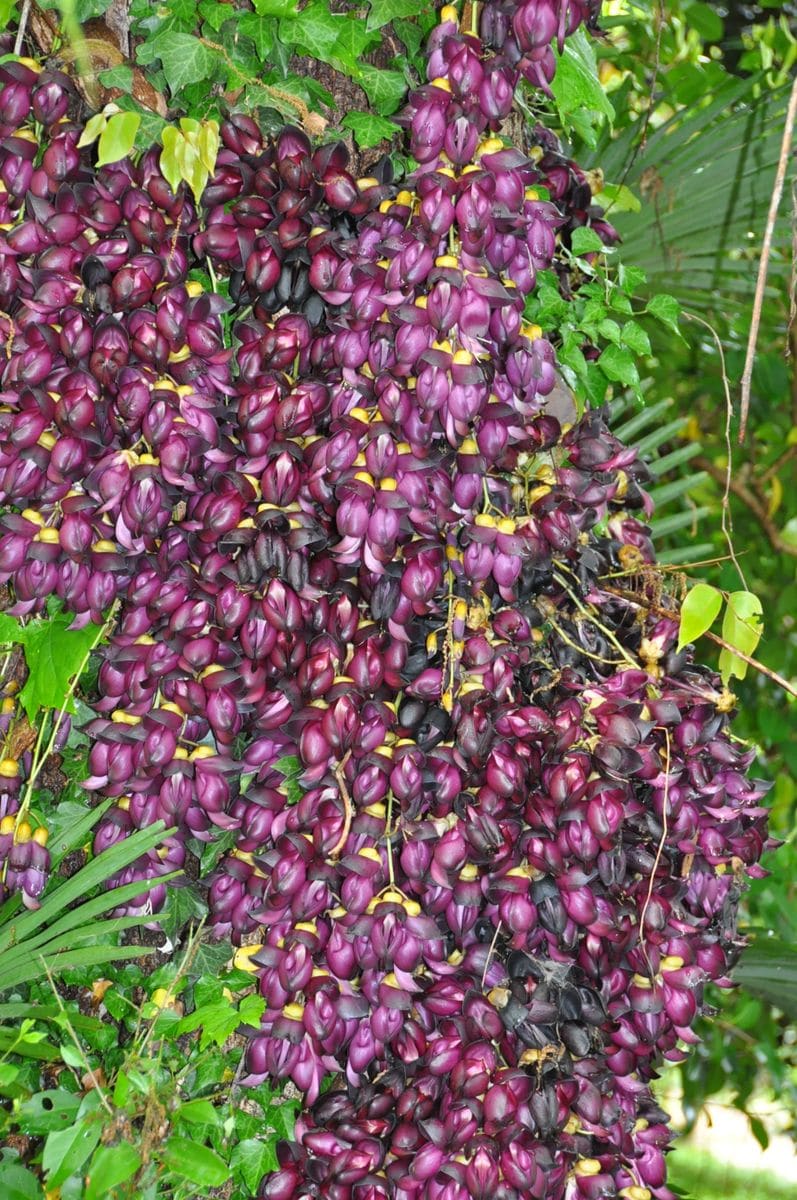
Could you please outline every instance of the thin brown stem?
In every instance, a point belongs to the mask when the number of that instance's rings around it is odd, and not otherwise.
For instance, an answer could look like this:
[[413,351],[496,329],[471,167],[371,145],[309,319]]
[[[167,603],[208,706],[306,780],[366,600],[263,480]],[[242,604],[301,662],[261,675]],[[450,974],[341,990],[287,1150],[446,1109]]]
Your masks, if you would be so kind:
[[782,676],[758,660],[746,654],[717,635],[709,631],[703,636],[705,636],[773,681],[790,694],[797,697],[797,688]]
[[354,808],[345,779],[345,767],[351,756],[351,750],[347,750],[339,764],[335,767],[334,772],[344,804],[344,824],[339,838],[329,853],[329,857],[333,859],[337,858],[341,852],[348,838],[354,813]]
[[724,435],[727,457],[721,511],[721,526],[731,558],[745,590],[749,590],[745,576],[736,556],[732,538],[733,526],[730,504],[730,496],[733,480],[733,451],[731,435],[731,426],[733,414],[733,405],[723,346],[718,334],[714,328],[702,318],[693,313],[684,313],[685,317],[704,326],[712,336],[719,356],[722,380],[726,403]]
[[741,405],[738,441],[741,445],[745,436],[750,404],[752,376],[772,242],[789,160],[797,111],[797,77],[794,78],[787,110],[780,155],[770,203],[761,255],[751,318],[750,330],[744,367],[741,379]]
[[[765,503],[743,482],[737,478],[730,478],[730,492],[745,504],[758,521],[771,545],[776,551],[797,558],[797,547],[784,540],[776,523],[769,514]],[[697,456],[694,461],[694,465],[705,471],[719,483],[726,483],[726,474],[709,459]]]

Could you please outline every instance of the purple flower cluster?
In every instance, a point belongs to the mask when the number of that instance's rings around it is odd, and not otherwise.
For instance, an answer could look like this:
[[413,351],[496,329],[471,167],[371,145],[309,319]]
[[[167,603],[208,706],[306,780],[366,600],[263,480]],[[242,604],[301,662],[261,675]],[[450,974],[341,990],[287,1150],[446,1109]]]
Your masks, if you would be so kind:
[[[766,842],[763,787],[745,777],[750,760],[726,734],[733,698],[677,647],[677,619],[656,612],[644,466],[610,434],[599,412],[563,426],[544,407],[556,379],[553,345],[522,313],[539,269],[560,268],[556,241],[585,221],[612,237],[593,212],[587,180],[543,132],[536,162],[494,137],[521,76],[543,85],[553,70],[552,46],[598,5],[496,1],[479,6],[481,37],[460,31],[448,7],[430,41],[430,83],[413,94],[403,117],[420,170],[402,191],[380,165],[373,178],[355,179],[342,146],[315,147],[292,127],[270,141],[243,115],[225,121],[216,171],[198,206],[162,178],[156,151],[96,170],[78,149],[64,80],[21,63],[0,64],[0,216],[0,331],[7,351],[0,396],[0,576],[12,586],[15,614],[37,613],[53,595],[84,624],[119,602],[117,629],[102,652],[87,786],[117,800],[96,829],[97,852],[160,818],[177,831],[118,880],[155,879],[182,865],[194,840],[236,839],[207,882],[211,924],[254,977],[267,1006],[245,1054],[249,1081],[291,1079],[309,1105],[261,1193],[263,1200],[665,1199],[666,1119],[648,1090],[660,1058],[679,1059],[710,980],[722,982],[737,950],[735,903]],[[129,907],[150,914],[166,899],[160,884]],[[206,263],[226,282],[225,297],[201,286]],[[286,759],[299,770],[299,802],[285,783]]]

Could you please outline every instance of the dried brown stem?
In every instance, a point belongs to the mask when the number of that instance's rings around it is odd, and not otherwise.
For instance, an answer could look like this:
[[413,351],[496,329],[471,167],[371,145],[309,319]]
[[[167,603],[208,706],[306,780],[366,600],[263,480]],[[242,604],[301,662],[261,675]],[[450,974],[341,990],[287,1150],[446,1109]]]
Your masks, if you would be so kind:
[[785,121],[780,156],[771,198],[761,255],[751,318],[751,324],[743,373],[741,379],[741,408],[738,440],[740,444],[744,441],[750,404],[752,376],[772,242],[790,154],[797,111],[797,77],[794,78]]
[[[729,486],[731,493],[744,503],[758,521],[771,545],[776,551],[797,558],[797,547],[784,540],[776,523],[769,514],[765,503],[746,484],[736,477],[731,477]],[[706,472],[720,484],[726,485],[726,473],[709,459],[698,456],[694,461],[695,465]]]
[[339,764],[335,767],[334,772],[344,804],[344,823],[339,839],[329,853],[329,857],[333,859],[337,858],[341,852],[348,838],[354,813],[354,808],[345,779],[345,767],[351,755],[351,750],[347,750]]

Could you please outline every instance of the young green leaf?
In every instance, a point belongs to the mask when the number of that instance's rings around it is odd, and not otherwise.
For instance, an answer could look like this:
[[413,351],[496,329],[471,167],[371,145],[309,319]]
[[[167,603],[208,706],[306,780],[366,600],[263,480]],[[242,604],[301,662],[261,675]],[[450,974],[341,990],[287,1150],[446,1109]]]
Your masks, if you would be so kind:
[[678,336],[682,336],[678,323],[681,310],[681,306],[675,297],[664,293],[658,293],[652,297],[648,303],[645,311],[654,317]]
[[100,135],[104,130],[108,122],[108,116],[105,111],[97,113],[88,120],[77,144],[78,148],[82,148],[91,145]]
[[568,38],[561,56],[554,50],[557,66],[556,72],[551,84],[551,91],[560,114],[565,124],[583,109],[605,115],[611,123],[615,115],[614,108],[599,81],[594,51],[583,29],[579,29],[575,34]]
[[113,1188],[131,1178],[141,1165],[141,1156],[138,1150],[127,1141],[114,1145],[103,1145],[96,1150],[86,1174],[86,1185],[84,1200],[100,1200],[111,1192]]
[[82,1166],[93,1152],[99,1142],[102,1131],[102,1124],[94,1119],[84,1117],[68,1129],[52,1132],[47,1137],[42,1156],[42,1168],[47,1178],[49,1189],[55,1189]]
[[22,1166],[16,1163],[4,1161],[0,1165],[0,1183],[4,1200],[41,1200],[42,1194],[41,1184],[32,1173]]
[[[723,620],[722,633],[723,640],[735,649],[750,657],[755,650],[764,630],[760,619],[763,611],[760,599],[755,595],[747,591],[739,591],[730,594]],[[723,683],[727,684],[732,675],[742,680],[746,676],[748,664],[741,657],[724,648],[720,655],[719,664]]]
[[370,0],[370,11],[367,21],[367,27],[369,31],[378,29],[387,24],[397,19],[411,17],[423,12],[433,10],[436,6],[428,0]]
[[687,594],[681,607],[679,636],[677,648],[679,652],[685,645],[697,640],[709,629],[718,615],[722,606],[722,594],[718,589],[703,583],[697,583]]
[[112,116],[99,137],[97,166],[101,166],[119,161],[129,155],[133,149],[137,132],[141,122],[139,114],[132,112],[120,112]]
[[573,232],[571,242],[572,253],[579,257],[588,253],[603,252],[607,249],[599,235],[594,230],[587,226],[579,226]]
[[190,1139],[172,1135],[162,1148],[159,1155],[161,1162],[177,1175],[201,1187],[209,1188],[222,1186],[230,1176],[230,1168],[218,1154],[208,1147]]
[[639,387],[639,376],[634,357],[630,350],[610,344],[602,353],[598,361],[601,368],[607,377],[611,380],[630,387]]
[[348,114],[341,123],[344,128],[351,129],[359,146],[363,148],[367,148],[377,145],[382,141],[393,137],[396,131],[396,127],[394,123],[382,117],[368,113],[355,111]]
[[[207,79],[215,70],[217,55],[198,38],[191,34],[176,32],[167,32],[144,44],[147,48],[146,58],[148,62],[154,57],[160,59],[167,83],[172,93],[176,93],[187,84]],[[144,61],[139,47],[139,61]]]
[[40,709],[64,709],[68,712],[74,712],[73,702],[67,697],[72,679],[80,669],[93,645],[98,643],[101,628],[91,623],[78,630],[69,628],[73,618],[71,613],[58,613],[51,617],[35,621],[26,626],[24,632],[25,657],[29,672],[28,678],[20,693],[20,701],[30,721]]

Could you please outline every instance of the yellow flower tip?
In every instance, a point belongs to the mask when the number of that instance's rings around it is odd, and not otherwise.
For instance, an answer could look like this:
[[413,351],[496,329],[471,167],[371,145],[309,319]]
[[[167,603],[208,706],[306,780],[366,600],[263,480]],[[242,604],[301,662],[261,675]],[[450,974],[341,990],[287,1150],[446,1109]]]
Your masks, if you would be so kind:
[[363,177],[356,180],[356,185],[359,191],[364,191],[370,189],[370,188],[379,186],[379,181],[374,177]]
[[379,485],[381,490],[391,492],[395,492],[397,489],[397,482],[395,478],[391,477],[386,477],[381,480]]
[[54,434],[48,430],[44,430],[38,439],[38,445],[48,450],[52,450],[56,443],[56,438]]
[[189,758],[189,751],[185,747],[179,746],[174,750],[173,760],[187,761]]
[[437,77],[430,81],[430,86],[443,90],[450,93],[451,91],[451,86],[449,80],[444,77]]
[[499,519],[497,526],[498,532],[507,535],[514,534],[516,530],[516,523],[514,519],[507,517]]
[[186,283],[186,290],[190,298],[196,298],[203,294],[203,288],[200,282],[196,280],[191,280]]
[[359,481],[369,486],[373,487],[375,482],[373,477],[368,471],[360,470],[355,473],[354,478]]
[[45,526],[39,529],[33,539],[39,543],[55,545],[59,543],[59,531],[52,527]]
[[456,23],[459,21],[457,10],[454,5],[447,4],[442,7],[439,15],[441,24],[453,22]]
[[15,826],[15,817],[12,815],[8,815],[0,820],[0,835],[5,836],[13,834]]
[[253,944],[240,947],[235,951],[233,958],[233,966],[237,969],[250,973],[254,973],[258,970],[258,966],[251,961],[254,955],[260,952],[263,948],[262,944]]
[[281,1010],[284,1016],[291,1020],[297,1021],[301,1021],[304,1011],[304,1005],[294,1002],[290,1002]]
[[111,722],[118,724],[123,724],[129,726],[135,726],[141,723],[142,718],[138,715],[128,713],[123,710],[117,709],[111,713]]
[[105,539],[100,539],[91,545],[92,550],[98,553],[116,553],[117,549],[115,543]]
[[622,1200],[651,1200],[652,1194],[650,1190],[646,1187],[638,1185],[632,1185],[623,1188],[619,1191],[618,1196]]
[[9,757],[5,757],[0,760],[0,778],[13,779],[19,777],[19,763],[15,758]]
[[472,365],[474,361],[474,355],[469,350],[463,349],[459,349],[454,354],[453,359],[454,365]]
[[15,710],[16,705],[12,697],[6,697],[0,705],[0,714],[5,715],[12,714]]
[[459,264],[459,260],[453,255],[439,255],[435,260],[435,266],[441,268],[458,268]]
[[[400,206],[408,207],[412,205],[414,197],[412,192],[406,189],[402,189],[396,195],[394,203]],[[389,265],[388,261],[385,265]]]
[[681,969],[684,965],[684,960],[681,956],[675,955],[668,955],[661,959],[659,966],[660,972],[668,972]]
[[[349,415],[356,420],[366,424],[370,423],[370,417],[368,411],[364,408],[360,406],[355,406],[350,410]],[[363,462],[365,461],[363,456]]]
[[492,515],[488,513],[480,513],[475,516],[474,521],[477,527],[486,528],[496,528],[496,522]]
[[21,515],[24,519],[41,527],[44,525],[44,517],[37,511],[31,508],[27,508],[22,511]]
[[575,1165],[574,1172],[577,1177],[588,1177],[600,1174],[602,1169],[599,1160],[592,1158],[586,1158],[581,1160]]
[[206,745],[201,745],[194,748],[189,754],[189,761],[194,762],[209,759],[216,756],[216,751],[213,747]]
[[523,331],[530,341],[534,341],[543,337],[543,329],[538,325],[532,324],[524,327]]
[[14,841],[18,843],[27,843],[31,841],[32,837],[32,829],[30,825],[27,821],[21,821],[16,827],[14,835]]

